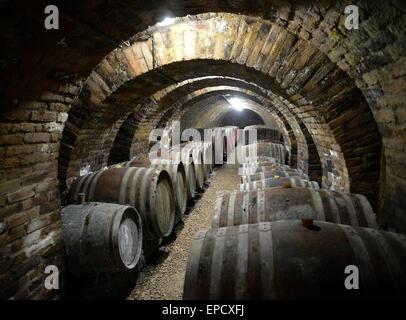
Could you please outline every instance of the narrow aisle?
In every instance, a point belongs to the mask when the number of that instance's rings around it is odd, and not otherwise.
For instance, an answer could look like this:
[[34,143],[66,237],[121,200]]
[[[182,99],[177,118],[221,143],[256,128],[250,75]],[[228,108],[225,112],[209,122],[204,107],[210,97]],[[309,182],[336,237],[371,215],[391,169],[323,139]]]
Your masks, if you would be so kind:
[[170,299],[182,299],[184,280],[189,249],[194,236],[197,231],[211,228],[212,216],[216,198],[226,193],[238,190],[240,180],[237,169],[233,166],[225,165],[213,171],[209,181],[209,186],[200,198],[196,202],[189,214],[185,218],[183,228],[177,232],[176,239],[169,244],[160,248],[160,256],[168,255],[165,260],[155,265],[149,265],[141,272],[137,284],[127,299],[131,300]]

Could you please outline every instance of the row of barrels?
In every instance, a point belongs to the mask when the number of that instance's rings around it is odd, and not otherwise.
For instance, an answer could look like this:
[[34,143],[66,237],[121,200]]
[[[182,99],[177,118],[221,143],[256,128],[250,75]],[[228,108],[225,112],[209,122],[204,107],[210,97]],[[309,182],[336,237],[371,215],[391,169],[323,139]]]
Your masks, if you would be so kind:
[[[184,287],[184,299],[310,299],[402,298],[406,285],[406,236],[379,230],[375,214],[367,199],[362,195],[320,189],[318,184],[302,174],[300,170],[287,168],[277,159],[266,162],[264,158],[275,154],[272,148],[263,148],[258,162],[251,161],[241,164],[239,169],[251,169],[240,172],[241,180],[240,190],[218,198],[215,204],[211,230],[200,231],[195,236],[190,249]],[[355,273],[350,275],[349,268]]]
[[169,236],[177,222],[181,221],[186,211],[187,201],[195,197],[198,190],[203,188],[204,183],[208,178],[212,169],[211,161],[206,159],[212,147],[210,143],[189,143],[184,145],[173,147],[170,151],[172,161],[160,159],[136,159],[113,165],[108,168],[79,177],[72,183],[67,199],[69,205],[62,209],[62,228],[66,251],[68,268],[71,273],[77,276],[84,274],[94,274],[106,272],[114,272],[132,269],[136,266],[143,251],[143,243],[148,240],[152,241]]
[[[205,159],[208,163],[211,158],[210,165],[221,164],[227,160],[228,155],[233,151],[239,140],[238,127],[230,126],[226,127],[218,127],[207,129],[193,129],[198,131],[196,132],[192,131],[188,142],[184,142],[177,145],[173,145],[172,137],[170,136],[165,139],[161,138],[154,146],[148,156],[149,159],[155,159],[172,160],[169,150],[177,148],[182,148],[187,145],[191,146],[194,142],[203,145],[210,145],[211,149],[206,151]],[[171,134],[170,130],[167,134]],[[187,137],[182,137],[183,139]]]
[[236,148],[237,155],[237,159],[239,159],[239,163],[256,163],[259,158],[274,158],[277,163],[282,164],[286,164],[286,162],[288,155],[286,148],[283,144],[277,143],[272,143],[265,141],[260,141],[260,142],[247,145],[241,145]]

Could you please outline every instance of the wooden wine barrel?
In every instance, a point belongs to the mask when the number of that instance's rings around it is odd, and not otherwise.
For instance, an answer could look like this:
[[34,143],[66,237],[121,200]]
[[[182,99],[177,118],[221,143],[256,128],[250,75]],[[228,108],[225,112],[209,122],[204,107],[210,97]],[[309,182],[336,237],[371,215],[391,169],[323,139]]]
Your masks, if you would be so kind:
[[[258,143],[245,146],[239,146],[237,149],[239,159],[250,158],[260,156],[270,157],[275,158],[277,163],[285,164],[286,154],[287,152],[285,146],[282,144],[278,144],[266,142],[258,142]],[[242,163],[242,160],[238,161]]]
[[72,185],[68,196],[68,200],[70,204],[78,203],[80,193],[85,194],[85,202],[93,202],[91,201],[123,204],[128,204],[135,207],[143,219],[143,225],[144,235],[146,239],[154,239],[168,236],[172,232],[175,216],[175,204],[173,187],[169,174],[165,171],[161,171],[150,168],[143,168],[130,167],[126,168],[114,168],[100,171],[83,176],[75,180]]
[[174,189],[175,197],[176,218],[176,222],[182,220],[183,215],[186,211],[187,199],[187,186],[185,170],[181,161],[177,163],[172,161],[159,159],[134,159],[118,164],[122,167],[140,167],[153,168],[159,170],[164,170],[168,172],[171,178]]
[[[406,288],[406,239],[404,235],[368,228],[360,228],[325,222],[314,222],[313,226],[305,227],[300,220],[287,220],[275,222],[269,222],[201,231],[196,234],[190,248],[184,286],[183,298],[187,300],[194,299],[236,300],[249,299],[341,299],[378,298],[383,299],[394,298],[403,299]],[[356,266],[359,272],[359,289],[348,290],[345,286],[345,282],[352,273],[346,270],[350,266]]]
[[311,219],[338,223],[355,226],[378,228],[376,217],[370,204],[364,195],[343,193],[325,190],[320,190],[300,188],[269,188],[267,189],[259,189],[249,192],[241,192],[239,191],[224,195],[216,200],[212,223],[212,227],[216,228],[243,224],[290,219]]
[[212,172],[213,158],[214,156],[213,151],[213,147],[211,142],[193,142],[193,144],[200,148],[203,154],[204,166],[204,176],[206,181],[209,177],[211,172]]
[[245,175],[241,176],[241,181],[242,183],[246,183],[261,180],[269,179],[271,178],[278,179],[282,177],[294,177],[309,180],[309,179],[308,175],[300,171],[280,170],[279,171],[273,172],[263,172],[255,174],[249,175]]
[[68,269],[71,273],[77,276],[84,274],[91,274],[122,271],[132,269],[137,265],[141,254],[143,241],[142,234],[142,223],[139,215],[135,208],[129,206],[107,203],[98,203],[92,202],[84,204],[67,206],[62,209],[62,229]]
[[227,160],[228,146],[228,140],[226,132],[224,128],[213,128],[212,131],[212,136],[213,140],[212,140],[215,147],[215,164],[218,165],[224,164],[222,163]]
[[194,141],[187,145],[188,148],[195,149],[199,150],[202,154],[202,161],[203,177],[203,181],[205,181],[209,178],[210,172],[209,164],[210,160],[208,157],[208,153],[207,149],[208,147],[203,143],[205,142],[196,142]]
[[204,165],[203,154],[201,148],[197,148],[192,144],[187,144],[182,148],[182,152],[187,153],[185,154],[189,153],[192,157],[194,164],[196,180],[196,185],[197,189],[202,189],[204,184],[205,179],[204,170]]
[[303,171],[299,169],[295,169],[279,166],[265,166],[257,167],[253,166],[251,167],[247,167],[239,168],[238,173],[240,175],[252,175],[257,174],[263,172],[270,173],[279,172],[296,173],[302,173]]
[[170,155],[169,160],[175,163],[182,163],[184,167],[186,176],[187,190],[187,198],[190,199],[194,198],[196,194],[196,188],[197,184],[196,179],[196,172],[194,163],[192,158],[189,152],[182,151],[182,149],[178,146],[176,146],[170,150]]
[[258,189],[277,187],[283,187],[302,188],[319,189],[319,184],[315,181],[309,181],[304,179],[289,177],[283,177],[278,179],[268,179],[255,181],[248,183],[240,184],[240,191],[252,191]]
[[226,131],[224,128],[220,127],[216,128],[211,128],[212,139],[213,151],[213,163],[215,166],[222,165],[227,159],[227,153],[228,149],[227,148],[228,142],[227,138]]

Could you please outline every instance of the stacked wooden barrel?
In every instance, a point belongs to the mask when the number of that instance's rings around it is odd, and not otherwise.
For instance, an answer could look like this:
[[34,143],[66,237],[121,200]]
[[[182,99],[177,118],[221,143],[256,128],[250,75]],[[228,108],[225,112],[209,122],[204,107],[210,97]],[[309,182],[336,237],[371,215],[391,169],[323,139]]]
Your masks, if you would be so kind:
[[68,197],[68,201],[71,205],[79,202],[82,194],[86,202],[99,202],[123,204],[135,207],[141,216],[143,221],[144,236],[148,239],[154,239],[168,236],[172,231],[175,218],[175,206],[173,186],[170,176],[166,171],[162,171],[151,168],[129,167],[122,168],[112,168],[91,173],[81,177],[75,180],[72,185]]
[[159,170],[164,170],[168,172],[172,180],[174,191],[175,197],[176,213],[176,217],[177,221],[181,220],[183,215],[186,211],[187,195],[187,190],[186,173],[182,162],[174,162],[169,160],[159,159],[135,159],[128,161],[115,165],[115,167],[140,167],[153,168]]
[[[259,157],[272,157],[273,161],[249,162],[239,165],[242,179],[240,190],[218,198],[215,205],[211,230],[198,232],[195,236],[190,250],[184,288],[184,299],[280,299],[373,298],[401,297],[406,287],[406,278],[403,271],[406,267],[406,236],[378,230],[375,214],[367,199],[362,195],[319,189],[317,182],[310,181],[304,172],[283,166],[285,157],[281,155],[283,147],[267,146],[261,141]],[[347,269],[355,266],[359,272],[360,290],[347,290],[345,283]]]
[[67,199],[68,205],[62,209],[63,235],[67,250],[67,259],[70,272],[76,276],[101,273],[116,272],[132,269],[137,265],[141,252],[151,251],[151,244],[170,235],[176,223],[182,220],[188,201],[196,196],[196,190],[201,189],[208,178],[212,169],[213,146],[211,142],[193,142],[183,144],[166,149],[165,152],[155,151],[150,153],[151,159],[136,159],[112,165],[107,168],[78,177],[71,185]]

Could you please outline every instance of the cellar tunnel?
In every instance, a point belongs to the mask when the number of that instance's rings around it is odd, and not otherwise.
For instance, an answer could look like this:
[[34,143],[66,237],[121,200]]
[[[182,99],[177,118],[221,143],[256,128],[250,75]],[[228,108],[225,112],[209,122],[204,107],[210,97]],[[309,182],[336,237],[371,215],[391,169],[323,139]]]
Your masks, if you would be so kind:
[[[132,159],[145,159],[149,154],[151,130],[170,127],[179,120],[181,131],[190,128],[204,129],[235,126],[241,129],[257,125],[278,131],[287,154],[286,164],[306,175],[323,189],[333,192],[361,194],[366,197],[374,211],[380,228],[399,233],[406,232],[406,107],[405,10],[400,1],[352,1],[361,9],[359,30],[348,30],[343,26],[345,1],[194,1],[141,1],[54,1],[60,12],[60,30],[45,30],[43,25],[44,9],[41,3],[2,1],[1,6],[2,41],[5,45],[1,57],[0,186],[0,297],[8,299],[41,299],[62,298],[64,294],[43,288],[45,265],[56,265],[65,274],[65,255],[62,228],[61,211],[67,205],[71,186],[83,176]],[[220,176],[229,174],[227,166]],[[67,285],[61,280],[62,289]]]

